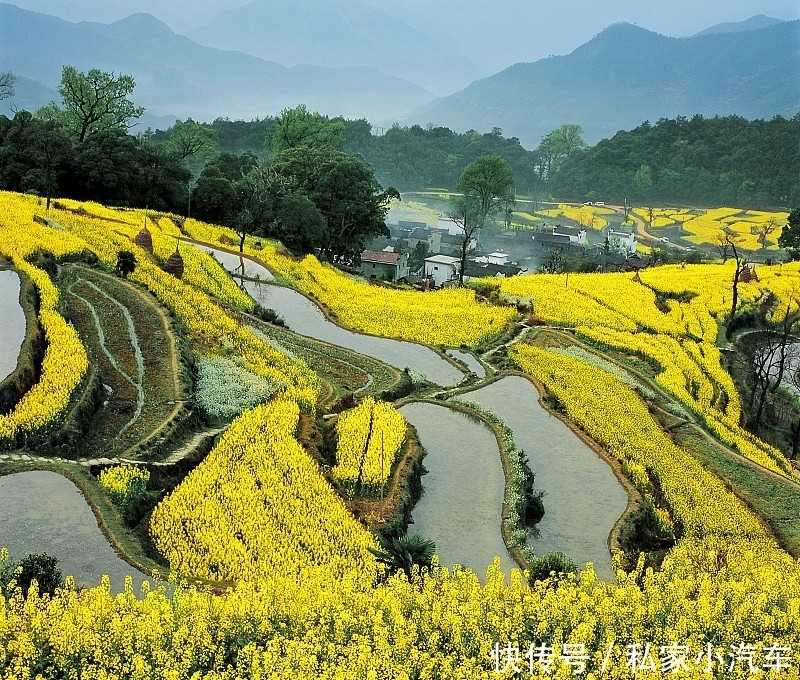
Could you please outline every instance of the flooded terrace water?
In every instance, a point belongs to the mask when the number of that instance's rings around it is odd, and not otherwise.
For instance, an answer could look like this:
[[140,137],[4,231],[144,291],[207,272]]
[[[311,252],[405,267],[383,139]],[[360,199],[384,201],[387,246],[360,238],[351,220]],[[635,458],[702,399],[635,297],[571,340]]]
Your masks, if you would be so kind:
[[513,432],[516,446],[524,451],[535,474],[535,488],[545,491],[544,499],[545,515],[537,526],[538,537],[529,537],[528,544],[537,555],[553,551],[563,552],[581,567],[591,560],[599,578],[613,579],[613,571],[607,542],[611,530],[626,508],[627,494],[608,464],[590,448],[563,422],[546,411],[538,402],[539,394],[534,385],[523,377],[509,376],[478,390],[461,395],[461,399],[475,402],[497,414]]
[[255,301],[264,307],[275,310],[292,331],[337,345],[383,361],[401,370],[407,367],[425,375],[431,382],[441,386],[451,386],[461,381],[464,376],[457,368],[431,349],[420,344],[355,333],[330,322],[316,304],[295,290],[271,284],[244,280],[243,284],[245,289]]
[[480,422],[460,412],[435,404],[419,402],[405,405],[399,411],[417,430],[421,442],[428,453],[422,462],[428,473],[422,477],[423,495],[412,511],[413,524],[407,530],[434,541],[442,566],[451,567],[457,563],[470,568],[482,578],[495,556],[500,556],[502,569],[507,573],[516,563],[507,550],[500,531],[505,480],[496,439],[490,429]]
[[104,574],[109,574],[112,592],[122,592],[125,576],[132,575],[135,593],[139,591],[142,581],[150,579],[118,557],[101,530],[89,505],[76,485],[65,477],[54,472],[37,470],[12,474],[0,477],[0,547],[8,548],[11,558],[16,561],[30,553],[45,553],[57,557],[63,576],[74,575],[76,585],[86,587],[98,586]]
[[0,326],[0,382],[14,371],[17,365],[21,346],[25,336],[26,326],[26,321],[24,313],[19,301],[20,289],[20,278],[16,272],[9,270],[0,270],[0,318],[2,322]]

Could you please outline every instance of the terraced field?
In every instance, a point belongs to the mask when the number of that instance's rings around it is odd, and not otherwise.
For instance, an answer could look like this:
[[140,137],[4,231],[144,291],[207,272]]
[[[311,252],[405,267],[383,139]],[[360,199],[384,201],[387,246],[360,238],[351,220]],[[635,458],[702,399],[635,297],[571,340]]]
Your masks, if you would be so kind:
[[151,298],[127,282],[87,267],[70,266],[63,285],[69,316],[101,372],[105,395],[104,405],[97,413],[81,446],[81,455],[88,457],[98,455],[137,458],[147,445],[181,411],[183,389],[181,385],[175,340],[170,330],[170,324],[161,307]]

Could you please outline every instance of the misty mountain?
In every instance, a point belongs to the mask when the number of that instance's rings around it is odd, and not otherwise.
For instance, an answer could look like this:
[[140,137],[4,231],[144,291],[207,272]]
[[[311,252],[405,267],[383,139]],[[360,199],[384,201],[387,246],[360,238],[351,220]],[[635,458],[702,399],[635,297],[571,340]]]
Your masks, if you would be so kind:
[[696,37],[720,33],[733,33],[760,29],[765,28],[781,23],[781,20],[773,18],[760,14],[743,21],[737,22],[728,22],[715,25],[695,34]]
[[289,2],[277,2],[273,0],[254,0],[243,6],[227,10],[205,25],[188,33],[189,37],[202,44],[222,49],[234,49],[285,65],[310,64],[334,67],[371,67],[390,75],[408,80],[437,95],[450,94],[485,74],[472,61],[458,54],[441,38],[410,26],[401,19],[383,12],[378,5],[360,0],[293,0]]
[[[175,33],[165,24],[147,14],[137,14],[112,24],[85,22],[75,24],[47,15],[22,10],[4,2],[0,7],[0,64],[20,77],[36,82],[53,91],[60,81],[62,65],[70,64],[83,72],[93,68],[130,74],[135,78],[137,86],[131,98],[153,115],[206,120],[224,117],[249,119],[277,114],[281,109],[305,103],[309,109],[332,115],[378,120],[397,117],[430,101],[431,95],[418,86],[367,67],[335,68],[316,66],[295,66],[290,68],[238,52],[205,47]],[[51,94],[46,101],[32,101],[34,109],[52,99]]]
[[800,108],[800,20],[744,32],[715,34],[688,38],[669,38],[627,23],[614,24],[568,55],[513,66],[495,75],[475,82],[462,91],[438,100],[409,116],[408,122],[446,126],[460,132],[472,128],[484,133],[498,126],[506,136],[517,136],[528,149],[537,146],[546,133],[568,122],[582,125],[587,143],[611,136],[621,129],[632,129],[643,121],[699,114],[708,116],[736,114],[751,119],[793,116]]

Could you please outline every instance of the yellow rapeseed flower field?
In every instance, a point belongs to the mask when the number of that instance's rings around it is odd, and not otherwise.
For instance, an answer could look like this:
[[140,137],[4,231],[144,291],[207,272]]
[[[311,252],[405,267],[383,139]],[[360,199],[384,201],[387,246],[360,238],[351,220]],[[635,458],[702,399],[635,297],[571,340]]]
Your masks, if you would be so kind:
[[[38,208],[35,198],[4,194],[0,250],[35,281],[42,298],[41,320],[50,342],[41,380],[48,389],[26,394],[29,424],[37,412],[51,418],[81,370],[82,347],[57,312],[58,292],[45,273],[24,260],[41,247],[61,258],[90,248],[109,267],[122,247],[133,250],[140,263],[131,278],[151,291],[179,319],[194,339],[237,355],[249,369],[281,379],[286,387],[278,397],[239,415],[209,455],[154,510],[150,524],[154,542],[178,574],[218,583],[215,590],[174,584],[112,594],[107,581],[93,589],[65,588],[52,597],[0,589],[0,680],[94,680],[129,679],[204,680],[323,678],[483,680],[520,677],[567,678],[800,678],[800,566],[769,537],[755,516],[691,455],[672,442],[649,415],[646,405],[618,378],[566,356],[520,343],[509,348],[509,356],[555,394],[570,418],[618,459],[633,482],[658,505],[659,521],[674,528],[678,539],[657,570],[640,565],[610,582],[598,581],[590,564],[576,577],[531,583],[509,565],[491,564],[483,580],[467,569],[437,569],[425,577],[384,576],[369,551],[378,545],[370,532],[352,516],[295,435],[301,411],[314,407],[318,387],[311,372],[242,331],[213,299],[238,305],[213,266],[183,283],[167,275],[129,240],[143,224],[144,214],[86,206],[101,219],[57,212],[60,230],[31,222]],[[609,348],[637,354],[655,366],[658,381],[722,439],[753,459],[784,474],[786,460],[738,427],[739,401],[715,344],[718,324],[730,305],[731,264],[656,268],[640,272],[641,284],[629,275],[583,275],[566,277],[545,275],[502,281],[502,294],[532,302],[536,314]],[[424,342],[481,341],[509,319],[509,309],[478,305],[472,297],[404,296],[350,279],[314,261],[294,262],[267,243],[260,255],[277,272],[325,302],[346,323],[359,318],[344,297],[365,301],[387,317],[374,329],[397,336],[403,323]],[[743,304],[755,304],[769,291],[779,297],[778,318],[800,282],[797,265],[759,269],[759,281],[741,285]],[[366,431],[366,410],[398,439],[406,431],[395,410],[366,401],[342,420],[354,419],[355,435],[340,433],[341,455]],[[424,331],[418,316],[450,313],[455,328]],[[175,233],[162,219],[150,224],[163,254]],[[198,240],[216,243],[219,228],[186,221]]]

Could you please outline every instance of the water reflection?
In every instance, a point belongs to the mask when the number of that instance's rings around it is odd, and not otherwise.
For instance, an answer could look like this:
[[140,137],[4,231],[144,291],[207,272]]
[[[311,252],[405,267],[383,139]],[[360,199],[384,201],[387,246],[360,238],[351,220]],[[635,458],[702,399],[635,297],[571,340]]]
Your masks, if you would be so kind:
[[427,452],[423,465],[429,472],[422,479],[424,494],[412,511],[413,522],[408,532],[418,533],[435,542],[441,565],[449,567],[456,563],[469,567],[482,577],[495,556],[500,556],[504,572],[517,565],[507,551],[501,535],[501,518],[505,481],[496,440],[489,428],[463,414],[443,406],[426,403],[412,403],[401,407],[400,412],[416,429]]
[[484,367],[474,355],[466,351],[453,349],[449,349],[445,352],[452,357],[459,360],[465,364],[469,370],[473,372],[478,378],[482,378],[486,376],[486,371]]
[[0,325],[0,382],[14,371],[18,363],[19,353],[25,335],[26,325],[25,316],[19,301],[20,287],[19,275],[15,272],[10,270],[0,270],[0,317],[2,321]]
[[383,361],[401,370],[409,366],[439,386],[449,386],[460,382],[464,376],[458,369],[429,348],[419,344],[360,334],[349,331],[329,321],[316,304],[298,292],[286,287],[244,280],[244,287],[254,300],[266,308],[273,309],[281,316],[292,331],[337,345]]
[[229,272],[235,275],[261,279],[262,280],[274,280],[274,276],[269,269],[247,257],[239,254],[215,248],[205,245],[200,246],[193,243],[196,247],[210,254]]
[[599,578],[613,579],[613,572],[607,540],[612,527],[626,509],[627,494],[608,465],[559,419],[549,414],[538,402],[538,391],[528,380],[517,376],[509,376],[478,390],[462,395],[462,399],[474,401],[495,412],[513,432],[517,447],[523,449],[535,474],[535,487],[544,491],[545,516],[537,526],[539,537],[529,537],[529,545],[537,555],[556,550],[564,552],[581,567],[588,561],[592,561]]
[[37,470],[22,472],[0,477],[0,545],[8,548],[12,559],[17,560],[32,552],[47,553],[59,559],[59,567],[64,575],[74,575],[76,585],[87,587],[99,585],[103,573],[109,575],[113,592],[123,591],[125,575],[132,575],[136,593],[144,580],[150,579],[119,558],[100,529],[91,508],[77,487],[68,479],[54,472]]

